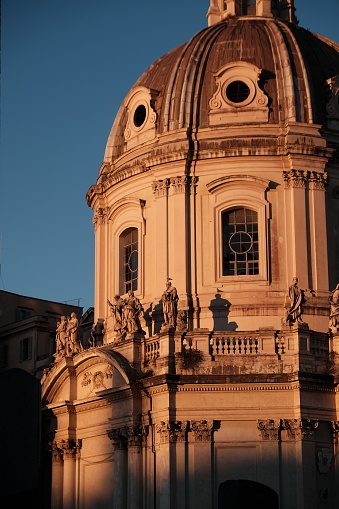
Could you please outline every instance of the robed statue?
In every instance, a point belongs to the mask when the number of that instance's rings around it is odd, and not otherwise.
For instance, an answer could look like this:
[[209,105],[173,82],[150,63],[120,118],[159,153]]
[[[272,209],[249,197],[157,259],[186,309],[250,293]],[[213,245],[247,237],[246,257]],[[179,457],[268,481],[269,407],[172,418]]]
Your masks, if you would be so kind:
[[298,287],[298,278],[294,276],[292,285],[288,288],[288,294],[290,302],[290,307],[286,314],[286,321],[290,326],[294,323],[303,323],[302,314],[303,316],[303,305],[306,301],[303,290]]
[[339,284],[337,284],[336,288],[331,292],[329,297],[330,307],[330,321],[329,325],[330,327],[337,328],[339,323]]
[[170,279],[169,278],[166,284],[166,288],[163,294],[161,299],[162,303],[164,318],[164,326],[172,327],[176,327],[177,313],[178,315],[177,304],[179,299],[176,288],[172,286]]

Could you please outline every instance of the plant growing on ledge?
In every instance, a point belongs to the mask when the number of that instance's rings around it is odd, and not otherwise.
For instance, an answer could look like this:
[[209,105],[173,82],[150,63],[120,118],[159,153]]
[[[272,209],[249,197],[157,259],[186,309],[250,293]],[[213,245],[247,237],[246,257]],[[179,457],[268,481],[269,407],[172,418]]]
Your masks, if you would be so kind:
[[180,366],[180,368],[184,370],[193,369],[199,365],[204,359],[204,356],[202,351],[194,349],[189,349],[187,350],[185,349],[181,352],[176,353],[176,357],[181,361]]

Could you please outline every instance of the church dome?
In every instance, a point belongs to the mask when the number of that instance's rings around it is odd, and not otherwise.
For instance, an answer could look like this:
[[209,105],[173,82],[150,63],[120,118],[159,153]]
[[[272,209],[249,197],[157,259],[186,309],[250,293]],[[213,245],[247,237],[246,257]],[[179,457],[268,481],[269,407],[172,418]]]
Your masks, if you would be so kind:
[[[230,16],[200,31],[189,42],[178,47],[160,58],[143,73],[124,101],[119,111],[108,141],[104,162],[110,163],[137,146],[148,141],[159,155],[162,150],[159,137],[181,129],[192,131],[237,124],[284,124],[292,122],[327,125],[327,105],[331,91],[327,81],[339,73],[339,44],[299,27],[293,22],[275,17],[247,16]],[[106,173],[115,168],[104,167],[101,172]]]

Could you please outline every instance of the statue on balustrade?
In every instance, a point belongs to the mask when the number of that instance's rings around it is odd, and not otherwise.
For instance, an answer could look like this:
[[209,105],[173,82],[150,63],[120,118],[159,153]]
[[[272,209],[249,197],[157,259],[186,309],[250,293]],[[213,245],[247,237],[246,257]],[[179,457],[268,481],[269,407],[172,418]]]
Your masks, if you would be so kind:
[[143,333],[140,323],[140,317],[144,311],[139,299],[135,296],[133,291],[129,290],[126,298],[121,298],[118,294],[115,295],[113,305],[109,300],[107,301],[111,310],[113,321],[113,329],[116,333],[116,339],[132,338],[135,333],[139,332]]
[[103,345],[104,331],[104,321],[102,318],[98,318],[98,319],[95,325],[94,322],[91,331],[90,337],[88,340],[89,345],[92,347],[96,347],[101,346]]
[[290,301],[290,307],[286,314],[286,321],[289,325],[293,325],[295,323],[303,323],[302,314],[303,316],[303,305],[306,301],[304,294],[304,290],[300,289],[298,286],[298,278],[294,276],[292,285],[288,288],[288,294]]
[[177,305],[179,299],[176,288],[172,286],[170,278],[169,277],[166,284],[166,288],[163,294],[161,299],[162,303],[164,318],[164,322],[163,326],[167,327],[172,328],[176,327],[177,316],[178,312]]
[[79,338],[78,331],[78,320],[76,314],[72,312],[70,317],[61,316],[61,320],[57,322],[56,335],[55,342],[56,340],[56,352],[54,355],[55,363],[65,357],[74,355],[79,352],[83,349]]
[[336,288],[331,292],[329,297],[330,307],[330,321],[329,326],[332,328],[338,329],[339,321],[339,284],[337,284]]

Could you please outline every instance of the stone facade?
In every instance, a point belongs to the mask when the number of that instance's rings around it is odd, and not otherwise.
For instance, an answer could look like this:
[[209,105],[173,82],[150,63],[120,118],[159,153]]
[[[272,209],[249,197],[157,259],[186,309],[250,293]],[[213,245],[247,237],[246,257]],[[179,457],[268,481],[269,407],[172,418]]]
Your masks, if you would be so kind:
[[42,388],[46,422],[45,441],[50,444],[53,508],[180,509],[250,506],[275,509],[313,509],[338,507],[338,407],[339,345],[338,254],[337,220],[339,212],[337,77],[339,73],[339,45],[297,27],[293,1],[271,1],[212,0],[208,14],[209,27],[154,64],[137,82],[122,104],[111,131],[98,181],[86,194],[92,210],[96,241],[95,323],[101,324],[101,340],[87,350],[61,357],[45,375]]

